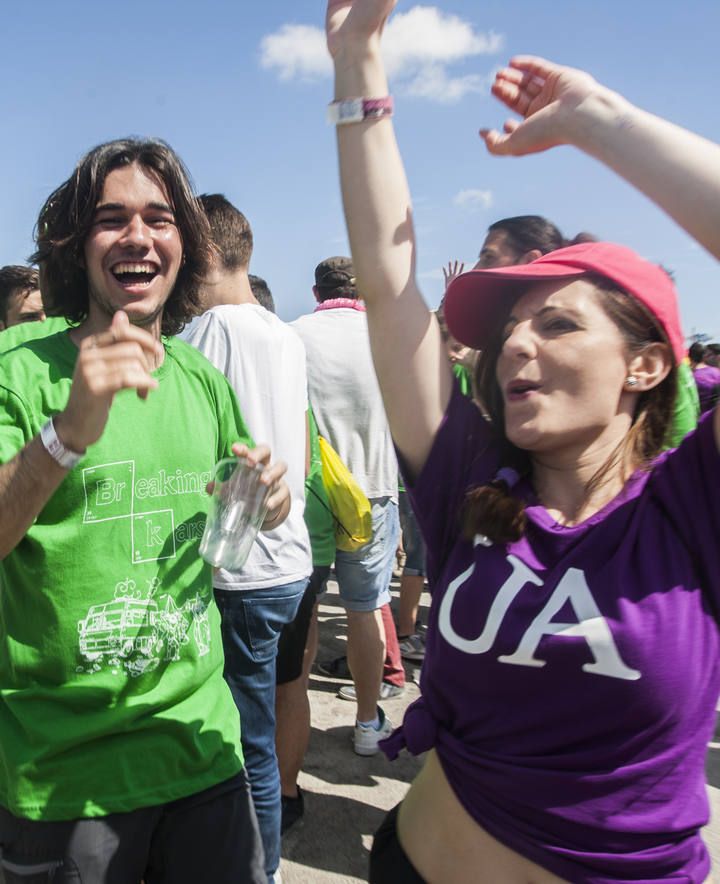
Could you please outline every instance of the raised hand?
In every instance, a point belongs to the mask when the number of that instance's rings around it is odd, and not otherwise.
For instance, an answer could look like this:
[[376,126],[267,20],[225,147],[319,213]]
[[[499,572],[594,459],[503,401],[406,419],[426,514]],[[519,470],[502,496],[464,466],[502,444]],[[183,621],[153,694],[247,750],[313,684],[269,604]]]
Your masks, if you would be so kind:
[[518,56],[511,60],[508,66],[497,72],[491,93],[513,111],[523,117],[523,122],[511,119],[504,124],[504,134],[486,129],[479,131],[490,153],[497,155],[523,155],[543,151],[559,144],[574,143],[578,128],[582,123],[579,112],[592,96],[609,92],[585,72],[555,64],[538,57]]
[[464,272],[464,262],[454,261],[449,261],[447,267],[443,267],[444,284],[446,289],[455,278]]
[[398,0],[328,0],[326,19],[326,32],[328,48],[334,58],[342,48],[359,47],[381,36],[386,21]]
[[144,399],[159,384],[150,374],[163,355],[163,345],[145,330],[131,325],[125,311],[117,311],[107,331],[86,338],[81,342],[67,406],[55,419],[56,430],[62,442],[72,450],[81,452],[100,438],[104,430],[115,394],[124,389],[135,389],[139,397]]

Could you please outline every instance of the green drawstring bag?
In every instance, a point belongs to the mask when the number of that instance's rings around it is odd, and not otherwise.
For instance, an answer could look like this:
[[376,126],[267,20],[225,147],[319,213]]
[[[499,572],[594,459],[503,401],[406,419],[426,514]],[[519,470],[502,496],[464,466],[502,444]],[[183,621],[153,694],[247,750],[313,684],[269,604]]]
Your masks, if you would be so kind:
[[333,447],[320,435],[319,441],[322,470],[322,480],[334,520],[336,545],[338,549],[349,552],[355,551],[369,542],[372,536],[372,525],[371,504],[349,470]]

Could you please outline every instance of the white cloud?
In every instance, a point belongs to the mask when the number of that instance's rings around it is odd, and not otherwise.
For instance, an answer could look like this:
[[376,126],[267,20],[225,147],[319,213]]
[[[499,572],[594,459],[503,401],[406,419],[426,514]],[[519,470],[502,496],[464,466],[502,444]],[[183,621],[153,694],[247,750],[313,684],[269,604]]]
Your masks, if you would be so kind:
[[461,190],[454,198],[453,202],[456,206],[473,209],[488,209],[492,207],[493,203],[493,191],[476,189]]
[[471,92],[487,92],[487,77],[479,75],[469,75],[461,77],[449,77],[444,67],[440,65],[426,65],[405,84],[403,91],[410,95],[443,103],[455,103]]
[[[495,54],[503,47],[502,35],[475,31],[472,25],[455,15],[447,14],[432,6],[416,6],[404,13],[398,13],[389,22],[383,42],[383,50],[388,73],[394,80],[396,91],[417,97],[444,103],[457,102],[470,92],[487,91],[488,74],[453,76],[447,71],[450,65],[481,55]],[[260,62],[263,68],[276,71],[281,80],[301,79],[314,80],[329,77],[333,71],[321,28],[303,25],[285,24],[277,31],[263,38],[260,48]]]
[[384,55],[390,76],[404,73],[411,69],[431,64],[449,64],[472,56],[497,53],[502,47],[502,36],[492,33],[476,33],[470,24],[456,16],[444,13],[435,7],[415,6],[406,13],[398,13],[388,24],[384,40]]
[[275,33],[265,36],[261,42],[261,67],[276,70],[281,80],[288,80],[298,77],[305,79],[314,79],[329,77],[332,73],[332,63],[327,50],[324,33],[321,29],[309,26],[285,24]]

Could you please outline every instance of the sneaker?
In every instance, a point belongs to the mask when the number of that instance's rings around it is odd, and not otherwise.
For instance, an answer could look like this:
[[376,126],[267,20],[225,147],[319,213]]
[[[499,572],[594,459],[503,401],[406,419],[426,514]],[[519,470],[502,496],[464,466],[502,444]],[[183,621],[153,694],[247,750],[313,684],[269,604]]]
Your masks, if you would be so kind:
[[[401,696],[405,690],[404,686],[398,686],[384,681],[382,681],[378,700],[383,700],[392,699]],[[340,688],[337,695],[340,699],[356,702],[356,690],[354,684],[350,685],[345,685]]]
[[283,835],[296,823],[304,816],[304,796],[302,790],[297,786],[298,795],[295,797],[281,795],[281,834]]
[[319,673],[325,676],[332,678],[345,679],[352,680],[352,676],[348,664],[346,656],[341,656],[330,660],[316,663],[316,667]]
[[412,662],[423,662],[425,654],[425,643],[422,637],[416,633],[399,640],[400,653],[403,658]]
[[393,726],[382,709],[378,706],[379,726],[377,729],[371,726],[367,727],[356,724],[354,728],[353,743],[355,753],[362,756],[371,756],[376,754],[379,750],[378,744],[380,740],[387,738],[393,732]]

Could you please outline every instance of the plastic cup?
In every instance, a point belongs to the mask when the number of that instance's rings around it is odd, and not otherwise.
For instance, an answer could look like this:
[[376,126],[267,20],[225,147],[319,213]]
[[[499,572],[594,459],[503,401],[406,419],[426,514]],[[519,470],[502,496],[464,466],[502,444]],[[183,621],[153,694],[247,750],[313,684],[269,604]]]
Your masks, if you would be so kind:
[[205,528],[199,549],[201,557],[212,566],[231,570],[239,570],[245,564],[258,532],[267,514],[267,501],[270,491],[269,487],[260,483],[260,477],[263,471],[263,466],[249,466],[245,460],[234,458],[226,458],[217,463],[214,470],[213,486]]

